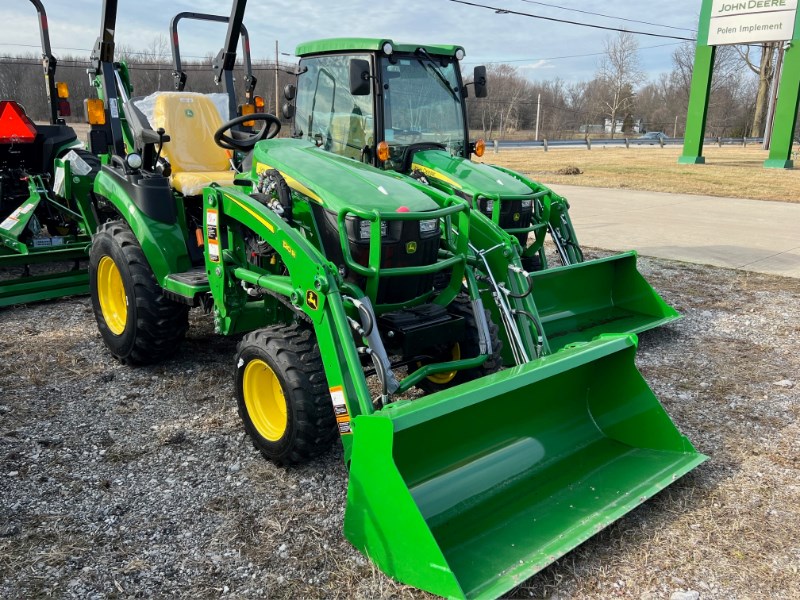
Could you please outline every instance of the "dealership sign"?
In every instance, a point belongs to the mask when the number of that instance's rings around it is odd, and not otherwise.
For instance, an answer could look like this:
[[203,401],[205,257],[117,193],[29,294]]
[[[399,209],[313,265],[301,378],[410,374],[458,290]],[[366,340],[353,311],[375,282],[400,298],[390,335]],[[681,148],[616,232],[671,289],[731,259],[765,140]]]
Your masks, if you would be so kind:
[[708,40],[708,45],[714,46],[719,45],[759,42],[786,41],[793,39],[798,0],[713,0]]

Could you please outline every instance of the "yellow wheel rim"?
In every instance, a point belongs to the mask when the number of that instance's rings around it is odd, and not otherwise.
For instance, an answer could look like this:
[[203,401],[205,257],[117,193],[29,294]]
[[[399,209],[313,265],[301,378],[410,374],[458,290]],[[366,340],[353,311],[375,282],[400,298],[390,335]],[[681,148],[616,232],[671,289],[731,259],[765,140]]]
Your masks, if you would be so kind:
[[[439,385],[444,385],[450,383],[457,375],[458,371],[450,371],[428,376],[427,379],[433,383]],[[461,360],[461,353],[460,346],[457,342],[452,348],[451,353],[451,357],[453,361]]]
[[260,435],[269,441],[276,442],[284,436],[288,421],[286,400],[280,382],[272,369],[263,361],[259,359],[250,361],[245,368],[243,376],[243,392],[245,404],[250,420]]
[[102,314],[108,328],[115,335],[120,335],[124,332],[128,315],[128,303],[125,289],[120,272],[113,259],[109,256],[103,256],[98,266],[97,273],[97,292]]

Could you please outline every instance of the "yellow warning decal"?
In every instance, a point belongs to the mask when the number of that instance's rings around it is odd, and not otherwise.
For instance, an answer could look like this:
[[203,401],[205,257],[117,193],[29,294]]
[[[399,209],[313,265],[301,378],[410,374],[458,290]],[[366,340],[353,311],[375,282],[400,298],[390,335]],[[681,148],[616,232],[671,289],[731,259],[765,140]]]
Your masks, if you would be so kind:
[[412,163],[412,170],[416,170],[422,172],[426,177],[430,177],[447,183],[457,189],[462,189],[461,185],[452,179],[434,170],[416,163]]
[[210,209],[210,208],[206,210],[206,232],[208,240],[218,240],[218,211],[215,209]]
[[208,247],[208,255],[210,261],[216,263],[220,262],[220,249],[218,241],[209,239],[207,249]]
[[344,392],[342,386],[330,388],[331,397],[339,431],[341,435],[352,434],[351,423],[351,419],[346,404]]

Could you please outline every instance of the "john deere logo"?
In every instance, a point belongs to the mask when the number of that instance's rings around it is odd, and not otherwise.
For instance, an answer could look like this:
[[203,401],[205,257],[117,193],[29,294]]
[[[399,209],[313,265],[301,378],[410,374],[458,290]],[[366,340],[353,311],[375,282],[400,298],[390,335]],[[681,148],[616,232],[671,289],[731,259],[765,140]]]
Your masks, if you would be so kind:
[[185,115],[189,118],[193,118],[194,116],[194,112],[190,109],[186,109],[185,111]]
[[519,222],[521,218],[521,216],[519,213],[515,213],[513,216],[513,220],[516,222]]
[[406,250],[407,254],[414,254],[417,250],[417,243],[412,241],[413,242],[408,242],[406,245]]
[[306,302],[309,307],[313,310],[317,310],[319,306],[319,298],[316,292],[308,290],[306,297]]

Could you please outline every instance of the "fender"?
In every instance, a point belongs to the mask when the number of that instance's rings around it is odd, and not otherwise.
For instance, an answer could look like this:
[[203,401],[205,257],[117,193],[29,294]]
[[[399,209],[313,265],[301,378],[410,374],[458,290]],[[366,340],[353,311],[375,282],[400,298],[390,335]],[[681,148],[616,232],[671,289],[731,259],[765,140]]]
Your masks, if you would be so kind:
[[[133,197],[129,192],[130,184],[111,167],[105,166],[95,179],[94,192],[113,205],[121,217],[129,226],[139,242],[158,283],[163,287],[168,275],[188,271],[192,266],[188,253],[185,236],[175,215],[175,200],[170,192],[167,206],[161,206],[153,210],[149,208],[153,203],[143,204],[141,200]],[[161,201],[167,201],[165,196]]]

